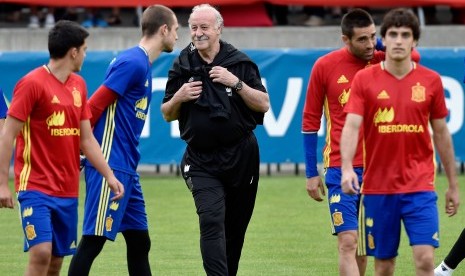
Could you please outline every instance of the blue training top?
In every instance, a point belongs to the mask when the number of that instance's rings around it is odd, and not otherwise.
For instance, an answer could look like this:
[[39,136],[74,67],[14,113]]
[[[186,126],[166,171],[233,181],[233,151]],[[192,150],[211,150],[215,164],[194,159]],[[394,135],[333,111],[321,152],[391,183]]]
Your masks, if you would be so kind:
[[147,52],[142,47],[136,46],[120,53],[110,64],[107,70],[103,85],[110,89],[119,95],[118,99],[110,105],[106,109],[95,125],[94,130],[94,134],[102,149],[104,155],[112,169],[123,171],[128,173],[135,174],[140,157],[140,153],[138,147],[140,138],[147,116],[152,95],[152,75],[151,66]]

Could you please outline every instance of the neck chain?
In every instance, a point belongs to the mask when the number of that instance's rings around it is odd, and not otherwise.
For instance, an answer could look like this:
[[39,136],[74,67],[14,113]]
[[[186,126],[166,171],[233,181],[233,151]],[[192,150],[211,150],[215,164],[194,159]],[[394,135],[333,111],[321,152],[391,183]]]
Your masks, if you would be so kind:
[[[44,65],[52,76],[62,83],[65,83],[67,78],[68,78],[69,74],[68,75],[64,77],[66,79],[63,79],[63,76],[60,77],[60,75],[55,74],[47,64]],[[59,71],[60,70],[56,71],[59,72]]]
[[51,75],[55,77],[56,79],[60,79],[58,77],[51,69],[48,65],[49,64],[45,64],[45,66]]

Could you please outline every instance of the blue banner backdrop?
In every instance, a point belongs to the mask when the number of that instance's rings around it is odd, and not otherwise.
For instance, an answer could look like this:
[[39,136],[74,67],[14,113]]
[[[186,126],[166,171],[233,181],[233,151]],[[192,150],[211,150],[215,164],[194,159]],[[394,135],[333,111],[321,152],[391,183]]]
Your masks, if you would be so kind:
[[[303,162],[303,156],[301,126],[301,117],[308,79],[312,67],[317,58],[333,49],[277,49],[273,50],[244,50],[259,66],[264,84],[269,92],[271,100],[271,107],[265,118],[265,124],[257,128],[256,132],[261,148],[261,160],[266,163]],[[168,123],[163,120],[160,109],[169,68],[178,52],[174,52],[169,54],[163,53],[153,65],[153,98],[149,115],[141,141],[140,148],[142,155],[141,164],[156,164],[179,163],[186,144],[179,137],[177,122]],[[463,128],[464,116],[464,66],[465,48],[420,48],[421,63],[435,70],[441,75],[445,90],[446,103],[450,111],[448,122],[449,129],[453,137],[457,161],[465,161],[465,144],[460,142],[465,140],[465,132]],[[10,100],[15,83],[30,70],[47,62],[49,54],[42,52],[5,52],[0,54],[0,84],[8,100]],[[99,86],[103,79],[106,68],[117,52],[104,51],[102,52],[88,52],[81,74],[86,79],[90,95]],[[325,129],[322,128],[319,133],[318,147],[320,153],[324,142]],[[321,153],[318,158],[321,162]]]

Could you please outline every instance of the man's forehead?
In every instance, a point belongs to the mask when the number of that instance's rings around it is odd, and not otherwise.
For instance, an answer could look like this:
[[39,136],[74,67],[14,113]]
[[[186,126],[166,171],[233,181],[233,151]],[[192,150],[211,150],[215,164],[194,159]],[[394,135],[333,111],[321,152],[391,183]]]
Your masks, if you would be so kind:
[[204,20],[191,20],[190,25],[201,26],[203,26],[207,27],[213,25],[213,22],[208,21]]
[[367,27],[358,28],[360,27],[355,27],[353,31],[353,38],[362,37],[370,37],[376,34],[376,29],[374,25],[371,25]]
[[213,12],[209,10],[205,9],[201,9],[193,12],[190,18],[192,23],[201,24],[210,24],[210,23],[215,21],[215,16]]
[[389,32],[402,33],[412,33],[412,29],[408,27],[404,26],[398,26],[400,27],[394,26],[390,27],[387,30],[388,34]]

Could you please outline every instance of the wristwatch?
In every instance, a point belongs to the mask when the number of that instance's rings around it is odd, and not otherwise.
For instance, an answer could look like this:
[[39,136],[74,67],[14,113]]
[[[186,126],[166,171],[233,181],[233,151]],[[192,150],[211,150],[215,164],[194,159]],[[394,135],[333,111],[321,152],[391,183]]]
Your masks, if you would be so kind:
[[243,84],[242,80],[239,79],[237,83],[235,84],[233,88],[236,92],[242,89],[243,88]]

